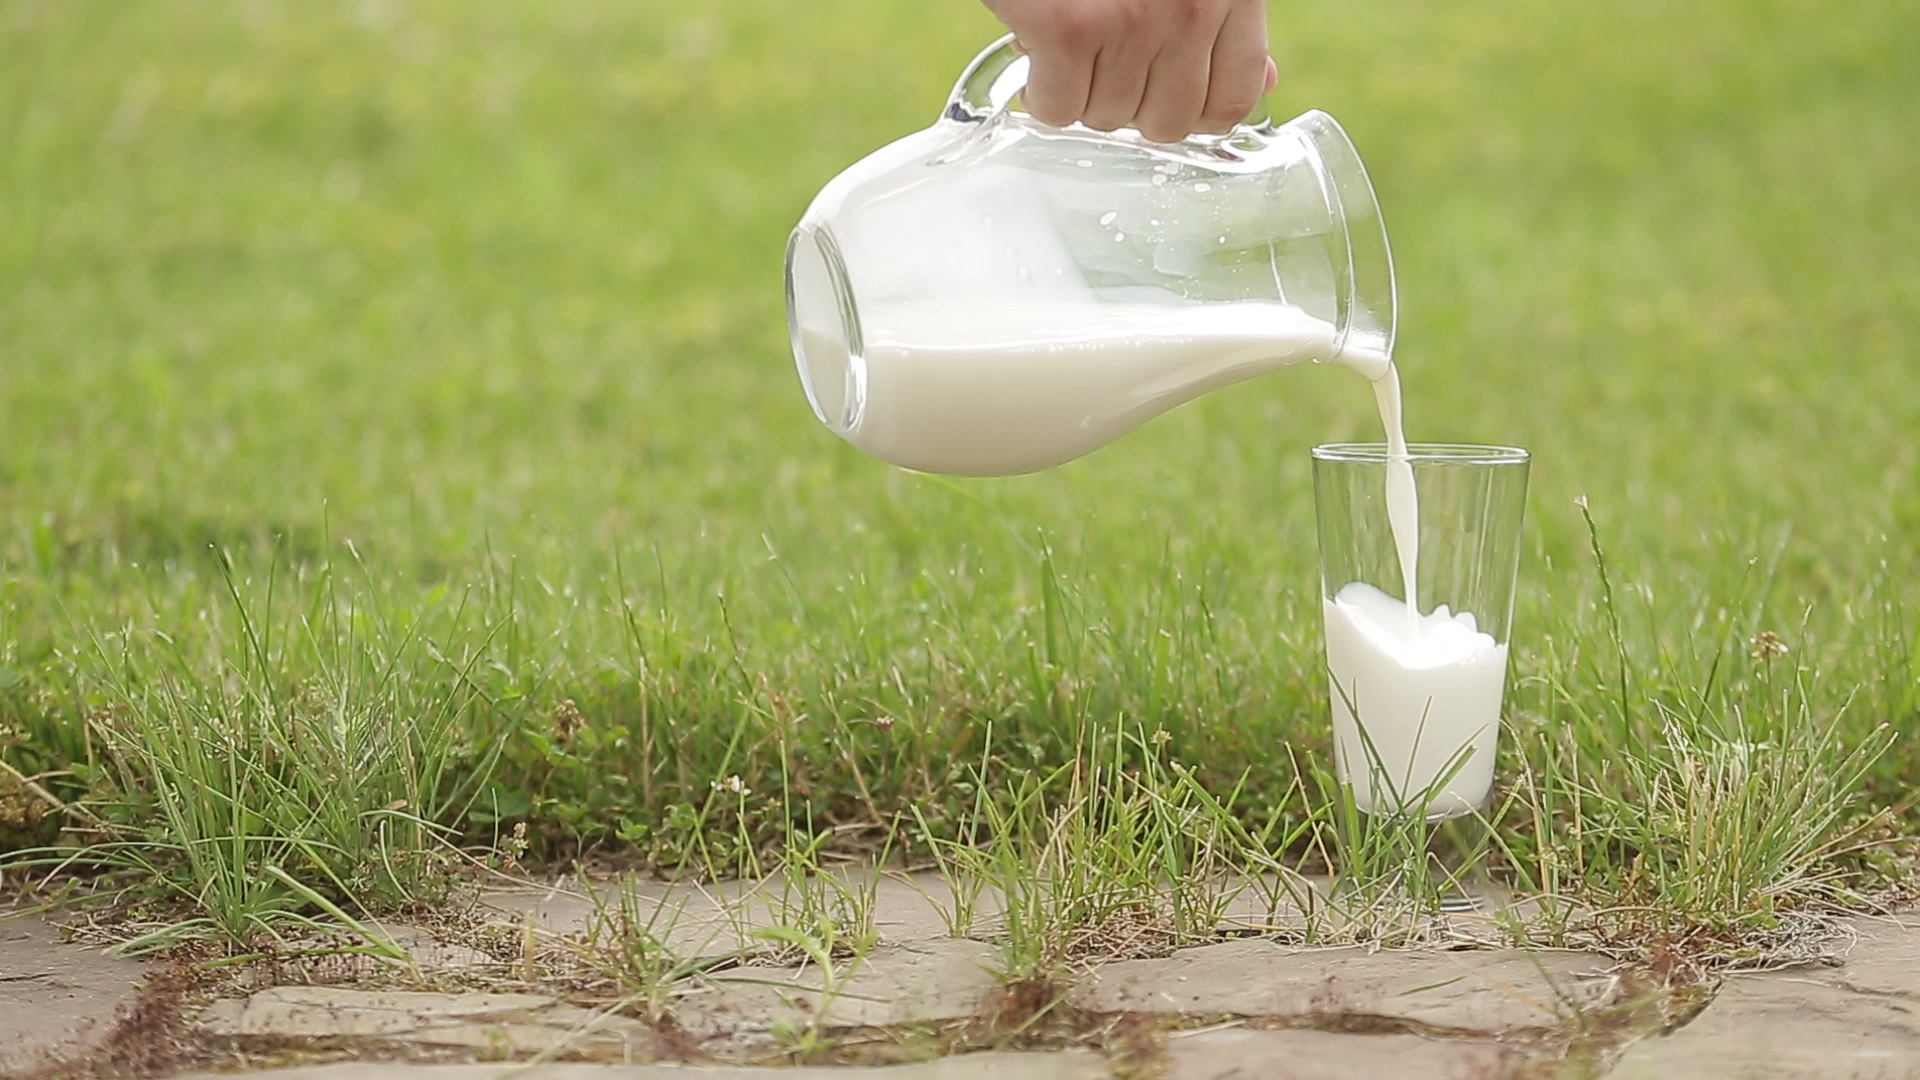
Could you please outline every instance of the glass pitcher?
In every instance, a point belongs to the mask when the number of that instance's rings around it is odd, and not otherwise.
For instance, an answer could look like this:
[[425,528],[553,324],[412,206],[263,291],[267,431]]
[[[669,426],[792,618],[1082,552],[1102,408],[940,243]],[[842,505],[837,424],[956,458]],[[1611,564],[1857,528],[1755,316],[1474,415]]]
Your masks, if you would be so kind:
[[1377,380],[1389,370],[1395,323],[1394,280],[1385,230],[1370,182],[1352,143],[1331,116],[1314,110],[1278,126],[1261,116],[1223,134],[1160,145],[1134,132],[1051,127],[1012,107],[1029,66],[1008,35],[979,55],[961,75],[937,123],[873,152],[825,185],[790,237],[786,255],[786,299],[792,347],[806,396],[822,423],[864,452],[905,468],[956,475],[1011,475],[1047,468],[1080,457],[1170,408],[1217,388],[1300,362],[1341,363]]

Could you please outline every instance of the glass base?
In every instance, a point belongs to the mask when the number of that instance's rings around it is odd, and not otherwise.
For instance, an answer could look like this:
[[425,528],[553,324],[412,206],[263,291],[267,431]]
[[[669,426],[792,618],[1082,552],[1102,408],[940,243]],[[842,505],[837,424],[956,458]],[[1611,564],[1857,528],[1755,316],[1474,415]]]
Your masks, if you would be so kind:
[[1478,910],[1490,901],[1487,855],[1492,846],[1491,824],[1481,814],[1473,813],[1427,823],[1425,856],[1433,876],[1440,883],[1439,906],[1443,912],[1461,912]]
[[1448,914],[1492,910],[1500,905],[1500,895],[1487,870],[1488,855],[1493,846],[1492,827],[1483,814],[1476,812],[1429,820],[1389,816],[1377,817],[1356,812],[1340,833],[1340,864],[1334,876],[1333,895],[1372,904],[1396,897],[1396,903],[1431,912]]

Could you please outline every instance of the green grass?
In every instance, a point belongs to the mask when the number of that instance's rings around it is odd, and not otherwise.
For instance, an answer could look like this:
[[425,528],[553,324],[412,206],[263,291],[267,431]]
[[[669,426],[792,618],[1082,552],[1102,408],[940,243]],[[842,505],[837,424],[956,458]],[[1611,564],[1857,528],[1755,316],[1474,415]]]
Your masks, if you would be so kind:
[[[39,789],[0,778],[0,848],[108,842],[92,854],[201,899],[222,933],[245,937],[252,913],[310,908],[261,866],[375,905],[421,896],[450,843],[492,845],[518,823],[540,857],[611,846],[663,866],[754,866],[757,848],[830,828],[868,844],[916,811],[902,839],[976,840],[1052,800],[1088,829],[1140,806],[1117,776],[1160,753],[1234,805],[1245,838],[1325,831],[1328,745],[1307,447],[1377,434],[1370,394],[1344,371],[1296,371],[1212,395],[1069,467],[1022,479],[957,482],[902,473],[861,457],[814,424],[790,367],[779,295],[784,236],[819,185],[875,145],[931,122],[955,73],[996,27],[969,1],[340,3],[0,2],[0,758]],[[1321,106],[1343,119],[1369,161],[1396,246],[1410,437],[1524,444],[1536,462],[1518,609],[1498,839],[1523,883],[1642,911],[1672,934],[1737,932],[1850,886],[1858,824],[1884,809],[1908,832],[1920,766],[1920,588],[1914,585],[1920,385],[1907,340],[1920,328],[1920,149],[1910,137],[1920,13],[1901,3],[1275,4],[1280,114]],[[1110,805],[1068,785],[1075,759],[1109,763]],[[1166,823],[1140,820],[1142,858]]]

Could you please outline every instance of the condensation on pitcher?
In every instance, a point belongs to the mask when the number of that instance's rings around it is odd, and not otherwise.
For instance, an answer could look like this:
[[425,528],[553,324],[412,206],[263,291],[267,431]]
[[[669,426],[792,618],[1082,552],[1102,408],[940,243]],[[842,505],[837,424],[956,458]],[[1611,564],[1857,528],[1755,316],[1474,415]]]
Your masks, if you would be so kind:
[[1103,227],[1112,225],[1117,218],[1117,211],[1110,210],[1101,216],[1098,223]]

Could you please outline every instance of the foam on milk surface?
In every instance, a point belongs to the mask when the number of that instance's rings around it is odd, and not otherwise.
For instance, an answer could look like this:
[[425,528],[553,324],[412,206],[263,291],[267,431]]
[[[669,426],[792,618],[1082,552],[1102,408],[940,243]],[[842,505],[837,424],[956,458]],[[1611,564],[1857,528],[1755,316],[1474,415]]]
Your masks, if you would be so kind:
[[1434,818],[1463,814],[1481,806],[1490,792],[1508,647],[1480,630],[1470,612],[1451,613],[1444,604],[1410,622],[1407,604],[1371,585],[1355,581],[1343,587],[1324,605],[1337,760],[1343,777],[1351,786],[1358,806],[1368,813],[1397,812],[1426,794],[1425,815]]

